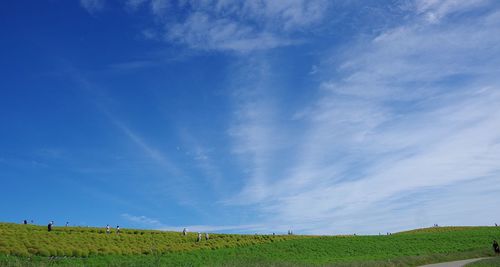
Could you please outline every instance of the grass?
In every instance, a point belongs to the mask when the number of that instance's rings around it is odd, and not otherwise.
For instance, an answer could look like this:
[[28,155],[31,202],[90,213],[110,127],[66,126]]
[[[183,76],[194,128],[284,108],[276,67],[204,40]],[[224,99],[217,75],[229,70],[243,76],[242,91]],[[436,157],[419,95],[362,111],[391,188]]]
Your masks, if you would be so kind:
[[193,233],[183,236],[177,232],[169,232],[148,230],[122,229],[120,234],[112,233],[107,235],[104,228],[66,227],[55,227],[48,233],[46,227],[31,225],[21,225],[0,223],[0,254],[19,256],[48,256],[85,257],[99,255],[142,255],[159,254],[206,249],[215,249],[235,247],[297,239],[308,238],[303,236],[294,236],[242,235],[210,234],[210,240],[196,243],[197,234]]
[[333,265],[344,266],[413,266],[421,264],[479,257],[492,256],[490,244],[493,239],[500,239],[500,227],[444,227],[421,229],[385,236],[288,236],[212,234],[210,240],[196,243],[196,234],[190,234],[186,237],[177,232],[170,232],[124,229],[121,234],[106,234],[104,229],[92,228],[55,227],[50,233],[43,227],[30,225],[0,224],[0,265],[11,266],[176,266],[304,266],[316,265],[327,266]]
[[498,255],[497,257],[486,259],[471,263],[466,265],[468,267],[483,267],[496,266],[500,266],[500,258]]

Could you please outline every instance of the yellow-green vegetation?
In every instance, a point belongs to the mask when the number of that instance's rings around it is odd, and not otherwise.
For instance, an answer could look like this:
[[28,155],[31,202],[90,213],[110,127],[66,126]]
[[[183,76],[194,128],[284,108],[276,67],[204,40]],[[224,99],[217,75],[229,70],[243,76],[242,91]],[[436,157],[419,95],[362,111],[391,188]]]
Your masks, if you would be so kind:
[[208,241],[196,242],[196,234],[192,233],[185,236],[178,232],[171,232],[125,229],[119,234],[114,233],[106,234],[103,228],[56,227],[49,233],[45,227],[28,225],[0,224],[0,265],[17,266],[39,266],[50,265],[83,266],[96,265],[119,266],[169,265],[174,266],[236,266],[298,266],[321,265],[364,266],[409,266],[433,262],[488,256],[492,255],[491,243],[493,239],[500,239],[500,227],[439,227],[415,230],[386,236],[289,236],[211,234]]
[[174,252],[190,251],[200,249],[208,249],[213,250],[218,249],[252,245],[287,240],[307,238],[303,236],[280,236],[258,235],[210,234],[210,238],[206,242],[204,234],[202,242],[196,242],[198,233],[189,233],[185,236],[178,232],[172,232],[148,230],[122,229],[119,234],[113,231],[108,235],[104,228],[73,227],[53,227],[52,231],[48,232],[46,227],[31,225],[24,225],[0,223],[0,254],[20,256],[36,255],[41,256],[57,256],[86,257],[94,255],[139,255],[160,254]]

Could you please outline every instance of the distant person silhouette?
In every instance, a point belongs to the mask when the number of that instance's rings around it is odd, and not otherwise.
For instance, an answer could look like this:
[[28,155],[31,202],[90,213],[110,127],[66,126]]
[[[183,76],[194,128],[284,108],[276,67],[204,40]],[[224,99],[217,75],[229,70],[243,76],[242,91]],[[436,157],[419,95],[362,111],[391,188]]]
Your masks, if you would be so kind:
[[185,236],[187,235],[187,230],[185,227],[182,232],[184,237]]
[[24,220],[23,223],[24,225],[28,224],[27,220]]
[[202,238],[202,236],[200,232],[198,232],[197,242],[201,242]]
[[205,239],[208,240],[209,240],[209,234],[207,233],[205,233]]
[[110,227],[108,224],[106,227],[106,233],[109,234],[111,232]]
[[493,242],[493,246],[492,244],[494,250],[496,254],[500,254],[500,249],[499,245],[495,239]]
[[52,231],[53,221],[49,222],[48,227],[47,225],[48,229],[48,232]]
[[120,234],[120,227],[118,224],[116,228],[116,233],[119,234]]

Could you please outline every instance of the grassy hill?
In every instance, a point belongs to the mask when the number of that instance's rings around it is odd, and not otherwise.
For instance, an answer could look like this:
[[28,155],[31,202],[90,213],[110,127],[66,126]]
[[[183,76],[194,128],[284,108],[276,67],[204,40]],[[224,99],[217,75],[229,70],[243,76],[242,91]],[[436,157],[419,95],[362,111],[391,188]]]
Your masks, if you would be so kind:
[[51,265],[81,266],[98,265],[121,266],[167,265],[176,266],[198,266],[202,265],[219,266],[303,266],[313,265],[380,266],[406,266],[426,263],[491,255],[491,243],[493,239],[500,240],[500,227],[442,227],[421,229],[398,233],[388,236],[295,236],[245,235],[211,234],[209,241],[196,242],[196,234],[192,233],[185,236],[178,232],[168,232],[145,230],[125,229],[119,234],[114,233],[106,234],[103,228],[55,227],[52,232],[47,232],[46,227],[30,225],[7,224],[0,224],[0,265],[9,266],[46,266]]

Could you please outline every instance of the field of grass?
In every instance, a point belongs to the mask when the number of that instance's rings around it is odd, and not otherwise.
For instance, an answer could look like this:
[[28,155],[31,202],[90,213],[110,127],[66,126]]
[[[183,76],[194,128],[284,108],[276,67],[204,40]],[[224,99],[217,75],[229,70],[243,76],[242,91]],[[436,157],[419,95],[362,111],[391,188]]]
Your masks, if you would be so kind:
[[284,240],[302,239],[308,237],[302,236],[295,236],[243,235],[211,234],[209,241],[196,242],[197,233],[189,233],[185,236],[178,232],[171,232],[147,230],[122,229],[120,235],[114,232],[107,234],[104,228],[66,227],[53,227],[52,231],[48,232],[46,227],[32,225],[0,224],[0,254],[20,256],[49,256],[86,257],[96,255],[140,255],[159,254],[206,249],[210,250],[276,242]]
[[482,260],[472,263],[465,265],[468,267],[487,267],[496,266],[500,266],[500,257],[493,257],[495,258],[486,259]]
[[121,234],[107,234],[100,228],[56,227],[49,233],[45,227],[29,225],[0,224],[0,265],[9,266],[50,266],[54,265],[77,266],[101,265],[120,266],[168,265],[173,266],[296,266],[323,265],[358,266],[408,266],[434,262],[489,256],[493,255],[491,251],[491,240],[500,238],[500,227],[444,227],[421,229],[385,236],[289,236],[212,234],[210,240],[197,243],[195,233],[184,236],[177,232],[166,232],[142,230],[124,229]]

